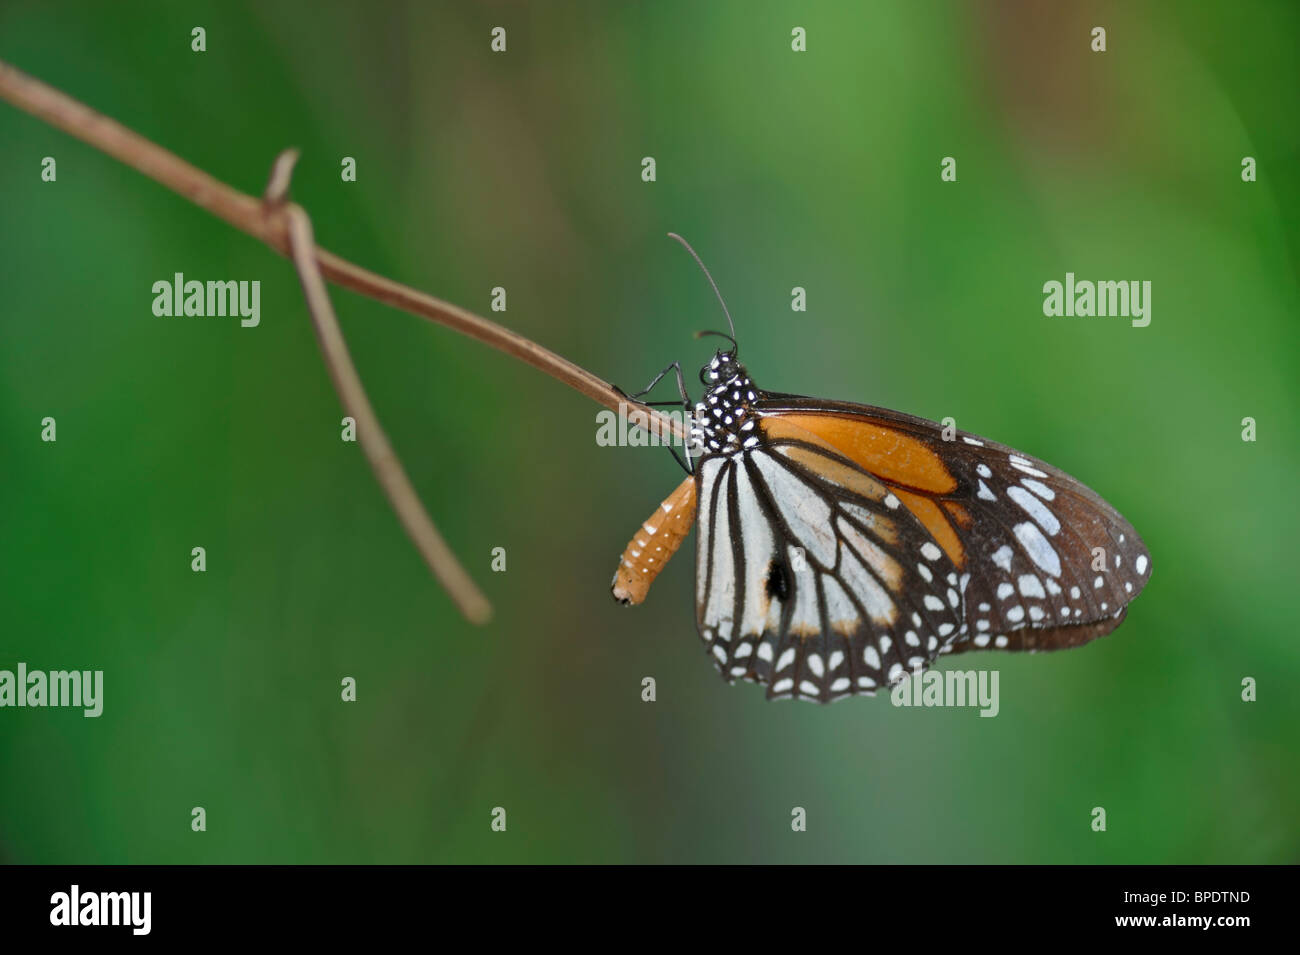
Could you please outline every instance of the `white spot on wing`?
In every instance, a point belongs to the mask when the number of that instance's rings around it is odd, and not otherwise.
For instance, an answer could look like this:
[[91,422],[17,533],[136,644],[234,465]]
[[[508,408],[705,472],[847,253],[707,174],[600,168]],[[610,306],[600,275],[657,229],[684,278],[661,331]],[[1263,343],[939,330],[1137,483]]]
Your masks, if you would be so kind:
[[1060,523],[1043,502],[1023,488],[1018,485],[1013,485],[1007,489],[1007,495],[1043,528],[1050,536],[1058,533],[1060,529]]
[[1061,573],[1060,557],[1035,524],[1025,522],[1014,526],[1013,531],[1022,547],[1037,566],[1054,577],[1059,577]]
[[1015,455],[1009,455],[1009,461],[1013,467],[1023,472],[1039,478],[1044,478],[1048,476],[1045,473],[1037,469],[1025,458]]
[[1019,590],[1022,595],[1028,597],[1033,597],[1044,598],[1045,596],[1041,581],[1035,575],[1022,575],[1019,579]]
[[1030,490],[1040,497],[1047,501],[1053,501],[1056,495],[1054,491],[1046,485],[1032,478],[1026,478],[1021,481],[1022,485]]

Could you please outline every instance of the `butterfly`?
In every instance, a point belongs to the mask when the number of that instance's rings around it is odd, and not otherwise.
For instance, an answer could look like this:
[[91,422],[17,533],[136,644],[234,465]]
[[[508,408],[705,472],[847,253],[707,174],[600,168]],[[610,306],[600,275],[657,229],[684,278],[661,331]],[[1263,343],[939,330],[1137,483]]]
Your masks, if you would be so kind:
[[768,698],[797,698],[824,702],[873,693],[931,665],[940,655],[980,650],[1039,651],[1076,647],[1115,630],[1151,575],[1151,556],[1134,528],[1102,498],[1067,473],[1015,449],[914,416],[871,406],[763,391],[739,360],[734,325],[711,274],[685,240],[670,233],[690,251],[713,286],[731,329],[731,348],[718,351],[699,374],[707,392],[692,408],[677,364],[665,369],[649,388],[675,367],[683,406],[691,410],[685,479],[647,519],[623,552],[611,590],[624,605],[643,602],[654,579],[696,523],[696,624],[710,657],[727,683],[742,679],[766,686]]

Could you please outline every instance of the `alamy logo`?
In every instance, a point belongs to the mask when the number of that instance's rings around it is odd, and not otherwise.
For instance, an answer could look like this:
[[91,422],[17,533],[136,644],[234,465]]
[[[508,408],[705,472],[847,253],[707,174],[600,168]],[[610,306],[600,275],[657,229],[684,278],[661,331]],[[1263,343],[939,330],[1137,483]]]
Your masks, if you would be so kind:
[[1146,327],[1151,322],[1151,281],[1104,281],[1076,280],[1073,272],[1067,272],[1064,283],[1053,280],[1044,284],[1043,315],[1051,317],[1129,317],[1133,327]]
[[260,321],[260,280],[212,281],[185,280],[183,273],[174,273],[173,281],[161,280],[153,283],[153,315],[160,317],[211,317],[240,316],[242,327],[256,327]]
[[[605,408],[596,414],[596,442],[598,446],[609,447],[683,446],[683,439],[675,433],[661,433],[645,412],[620,403],[620,413]],[[693,422],[692,418],[681,409],[660,413],[661,416],[672,420],[680,426],[683,432],[688,432]],[[698,441],[692,443],[692,453],[698,452]]]
[[28,671],[26,663],[18,662],[15,671],[0,669],[0,707],[81,707],[84,711],[83,715],[88,718],[101,716],[103,706],[103,671],[62,671]]
[[891,691],[892,704],[901,707],[980,707],[980,717],[996,717],[1000,709],[999,694],[999,671],[923,670],[917,669],[911,674],[900,678]]
[[56,892],[51,897],[50,924],[56,926],[130,926],[134,935],[148,935],[151,930],[151,892],[81,892],[78,885],[73,884],[68,892]]

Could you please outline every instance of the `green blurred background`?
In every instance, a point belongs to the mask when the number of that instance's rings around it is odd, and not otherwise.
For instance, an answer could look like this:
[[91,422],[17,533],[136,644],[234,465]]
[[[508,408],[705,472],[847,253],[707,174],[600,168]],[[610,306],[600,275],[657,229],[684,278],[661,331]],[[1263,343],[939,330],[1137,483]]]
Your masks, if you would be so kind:
[[[275,153],[292,144],[304,151],[293,186],[323,245],[363,265],[498,319],[608,379],[634,389],[674,358],[693,376],[713,347],[690,336],[721,321],[704,280],[667,230],[693,241],[729,298],[750,370],[763,387],[866,402],[941,419],[1055,462],[1100,492],[1140,529],[1153,555],[1154,579],[1117,633],[1084,649],[1034,658],[980,654],[959,663],[1001,669],[1001,711],[894,709],[885,697],[824,706],[766,703],[759,688],[719,681],[693,629],[693,538],[638,609],[616,607],[607,589],[623,544],[682,476],[664,449],[596,446],[596,405],[536,371],[443,329],[338,289],[333,298],[373,402],[425,502],[497,609],[483,630],[462,623],[400,530],[357,445],[339,441],[340,415],[291,266],[266,248],[100,153],[0,102],[0,514],[0,667],[104,669],[106,710],[98,720],[67,710],[0,709],[0,858],[11,862],[838,861],[905,862],[1294,862],[1300,860],[1300,642],[1296,634],[1297,241],[1297,9],[1293,4],[797,4],[31,3],[0,6],[0,55],[249,193],[260,193]],[[179,270],[194,279],[261,279],[261,324],[153,317],[151,284]],[[1069,270],[1083,278],[1151,280],[1153,322],[1043,317],[1041,286]],[[490,289],[508,289],[508,312],[489,313]],[[507,27],[508,53],[491,53],[489,31]],[[358,679],[358,702],[339,702],[342,677]],[[808,288],[808,312],[791,312],[791,287]],[[57,444],[38,440],[44,416],[57,417]],[[1107,28],[1108,52],[1090,52],[1089,30]],[[207,53],[190,52],[191,27],[206,27]],[[942,157],[957,158],[958,182],[940,182]],[[341,182],[341,157],[357,158],[358,182]],[[193,546],[207,548],[208,572],[190,572]],[[1242,156],[1258,159],[1258,182],[1241,181]],[[807,809],[808,832],[791,832],[791,807]],[[1242,678],[1258,680],[1259,702],[1240,701]],[[42,157],[57,158],[57,183],[40,181]],[[1241,441],[1242,417],[1258,419],[1258,442]],[[658,702],[640,701],[645,675],[658,679]],[[1090,830],[1092,807],[1108,810],[1108,832]],[[791,52],[792,27],[807,29],[808,52]],[[641,157],[657,158],[657,182],[641,181]],[[508,809],[507,832],[490,831],[494,806]],[[207,809],[207,832],[190,831],[193,806]],[[507,572],[489,570],[495,546],[507,548]]]

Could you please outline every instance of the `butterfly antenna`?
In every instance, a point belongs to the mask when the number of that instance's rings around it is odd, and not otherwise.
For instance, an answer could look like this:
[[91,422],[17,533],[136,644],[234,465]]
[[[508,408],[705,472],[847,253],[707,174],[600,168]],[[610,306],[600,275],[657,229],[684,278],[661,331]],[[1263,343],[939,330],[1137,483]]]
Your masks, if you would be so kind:
[[717,336],[729,340],[733,346],[731,354],[735,355],[738,349],[738,344],[733,336],[721,331],[713,330],[696,331],[694,338],[699,339],[708,336]]
[[671,232],[667,235],[681,244],[692,256],[706,276],[712,287],[726,317],[731,331],[730,339],[733,345],[733,355],[738,349],[735,338],[735,329],[733,320],[717,285],[708,269],[699,256],[687,241],[681,235]]

